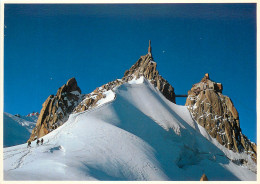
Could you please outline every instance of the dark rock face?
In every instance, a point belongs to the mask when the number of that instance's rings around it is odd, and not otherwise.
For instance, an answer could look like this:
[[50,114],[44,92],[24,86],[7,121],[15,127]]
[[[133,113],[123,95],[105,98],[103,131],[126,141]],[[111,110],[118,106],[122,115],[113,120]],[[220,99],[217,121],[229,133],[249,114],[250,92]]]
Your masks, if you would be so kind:
[[43,104],[42,107],[36,126],[33,130],[30,139],[28,139],[32,141],[45,135],[60,126],[67,120],[69,115],[78,104],[81,101],[82,97],[80,88],[77,85],[76,78],[72,78],[67,81],[68,82],[58,89],[57,93],[54,97],[54,95],[50,95]]
[[214,82],[210,80],[207,73],[202,80],[198,83],[193,85],[192,89],[188,92],[188,96],[185,105],[187,106],[193,117],[201,126],[203,126],[212,137],[217,139],[220,144],[235,152],[246,152],[256,163],[256,153],[257,155],[256,143],[250,142],[246,136],[242,134],[240,127],[239,120],[239,115],[230,98],[222,94],[222,84]]
[[125,82],[127,82],[135,78],[137,79],[143,76],[151,82],[154,86],[158,88],[165,97],[172,102],[175,103],[175,96],[174,89],[159,73],[156,67],[157,67],[157,64],[154,62],[152,57],[150,53],[149,53],[146,55],[141,57],[130,69],[126,71],[123,78],[121,79]]

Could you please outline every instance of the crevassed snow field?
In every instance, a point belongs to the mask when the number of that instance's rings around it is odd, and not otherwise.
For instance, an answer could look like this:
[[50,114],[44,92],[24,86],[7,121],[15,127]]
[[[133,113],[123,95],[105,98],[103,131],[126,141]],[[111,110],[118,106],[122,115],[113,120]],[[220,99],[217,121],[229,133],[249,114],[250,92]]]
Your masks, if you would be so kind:
[[103,99],[97,107],[85,112],[71,115],[67,122],[57,129],[43,137],[45,144],[37,146],[34,140],[30,149],[24,144],[4,149],[4,180],[11,180],[124,180],[199,180],[204,172],[210,180],[256,180],[256,174],[245,167],[236,165],[228,159],[226,155],[233,159],[244,158],[249,159],[248,167],[254,170],[256,167],[252,160],[245,154],[238,154],[228,150],[210,137],[203,127],[199,126],[192,118],[186,107],[174,104],[169,101],[145,79],[141,78],[122,85],[107,93],[107,99]]

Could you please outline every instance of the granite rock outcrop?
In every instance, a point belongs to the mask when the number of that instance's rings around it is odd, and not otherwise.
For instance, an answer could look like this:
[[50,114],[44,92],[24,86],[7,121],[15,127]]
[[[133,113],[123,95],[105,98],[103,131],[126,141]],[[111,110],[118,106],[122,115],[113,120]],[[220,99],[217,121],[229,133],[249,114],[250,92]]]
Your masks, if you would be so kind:
[[223,87],[221,83],[217,83],[209,79],[209,75],[205,73],[205,75],[200,82],[193,85],[190,91],[188,91],[188,96],[185,104],[188,108],[193,118],[203,127],[207,130],[207,132],[221,144],[230,150],[240,153],[240,152],[244,152],[251,156],[252,160],[256,162],[256,155],[257,153],[256,144],[250,141],[242,132],[241,127],[240,129],[239,115],[233,103],[229,97],[222,94]]
[[133,79],[137,79],[143,76],[151,82],[167,99],[172,102],[175,103],[175,96],[174,89],[169,82],[162,77],[159,73],[157,69],[157,63],[153,61],[153,57],[149,52],[147,55],[141,56],[139,60],[128,70],[125,73],[122,79],[125,82],[131,81]]
[[59,88],[56,94],[57,95],[50,95],[43,104],[42,107],[40,114],[35,127],[33,130],[29,140],[32,141],[41,137],[47,134],[62,125],[68,118],[68,117],[74,109],[79,103],[82,99],[83,95],[81,95],[81,91],[77,84],[76,78],[72,78],[68,80],[66,84]]

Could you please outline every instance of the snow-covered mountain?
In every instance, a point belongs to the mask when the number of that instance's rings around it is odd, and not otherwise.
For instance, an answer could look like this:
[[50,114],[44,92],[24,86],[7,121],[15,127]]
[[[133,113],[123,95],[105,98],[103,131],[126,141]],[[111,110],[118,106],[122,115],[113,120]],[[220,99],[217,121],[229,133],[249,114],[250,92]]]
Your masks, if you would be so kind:
[[[256,144],[241,138],[243,134],[240,129],[238,115],[235,116],[235,107],[229,103],[220,103],[216,106],[217,101],[211,93],[222,96],[222,86],[218,83],[212,83],[208,78],[202,84],[209,88],[192,88],[187,99],[187,106],[176,105],[174,89],[159,73],[151,53],[151,46],[149,45],[148,54],[142,56],[130,69],[126,71],[122,79],[118,79],[103,85],[85,96],[77,85],[76,79],[72,78],[57,91],[56,95],[50,95],[44,103],[37,122],[32,132],[30,139],[32,143],[31,148],[24,144],[4,149],[4,180],[11,180],[140,180],[190,180],[199,181],[201,177],[211,180],[256,180]],[[216,119],[207,119],[207,114],[223,111]],[[43,145],[37,145],[35,141],[40,138],[44,139]],[[205,113],[205,122],[200,120]],[[213,91],[215,87],[221,91]],[[238,133],[242,135],[234,138]],[[219,125],[218,130],[214,125]],[[225,129],[226,135],[222,134]]]
[[[68,121],[58,128],[43,137],[45,144],[37,146],[35,140],[29,149],[26,144],[4,149],[4,180],[10,180],[193,180],[198,181],[204,172],[210,180],[256,180],[256,165],[247,154],[234,152],[219,144],[217,140],[212,138],[205,129],[193,120],[187,107],[174,104],[165,98],[158,89],[153,86],[146,78],[140,77],[113,89],[108,96],[109,100],[102,100],[106,103],[100,103],[96,108],[70,115]],[[248,159],[248,166],[241,166],[235,162],[240,159]]]
[[38,117],[38,113],[32,113],[26,116],[16,115],[12,115],[8,113],[4,113],[4,147],[14,146],[14,145],[26,143],[30,136],[34,127],[35,127]]

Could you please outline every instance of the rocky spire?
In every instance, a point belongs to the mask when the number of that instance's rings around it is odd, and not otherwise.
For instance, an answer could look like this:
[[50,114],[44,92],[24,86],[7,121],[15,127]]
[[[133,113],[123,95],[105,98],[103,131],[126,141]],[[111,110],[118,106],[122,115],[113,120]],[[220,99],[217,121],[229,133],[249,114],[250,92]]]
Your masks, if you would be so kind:
[[74,112],[81,112],[89,109],[90,108],[96,107],[97,103],[100,99],[104,98],[104,92],[112,89],[117,86],[121,85],[126,82],[130,81],[133,79],[137,79],[143,76],[147,79],[169,100],[174,103],[175,103],[175,97],[174,88],[161,76],[160,76],[158,71],[156,68],[157,65],[153,60],[151,53],[151,41],[149,41],[149,43],[148,54],[145,55],[140,57],[138,61],[128,70],[125,73],[122,79],[118,79],[116,80],[103,85],[103,86],[97,88],[91,93],[86,95],[86,98],[75,108]]
[[205,75],[199,83],[194,84],[190,91],[189,90],[188,95],[185,106],[187,106],[193,117],[198,123],[205,128],[210,135],[214,138],[222,145],[235,152],[246,152],[256,163],[256,144],[250,141],[242,132],[240,128],[239,115],[234,105],[229,97],[222,94],[222,90],[223,88],[221,83],[216,83],[209,79],[209,74],[205,74]]
[[159,73],[157,69],[157,64],[153,59],[151,52],[151,43],[149,40],[148,54],[145,55],[140,57],[140,58],[130,69],[126,71],[123,78],[122,79],[123,82],[127,82],[135,78],[136,79],[141,78],[139,77],[143,76],[151,82],[167,99],[174,103],[175,103],[175,97],[174,88],[170,85],[168,81],[163,78]]
[[68,118],[68,117],[73,110],[79,103],[82,99],[81,91],[77,84],[76,79],[72,78],[68,80],[66,84],[59,88],[56,95],[50,95],[43,104],[42,107],[40,114],[35,127],[32,132],[31,136],[29,140],[32,141],[45,135],[63,124]]
[[152,51],[151,44],[151,40],[149,40],[149,42],[148,53],[151,57],[152,55]]

